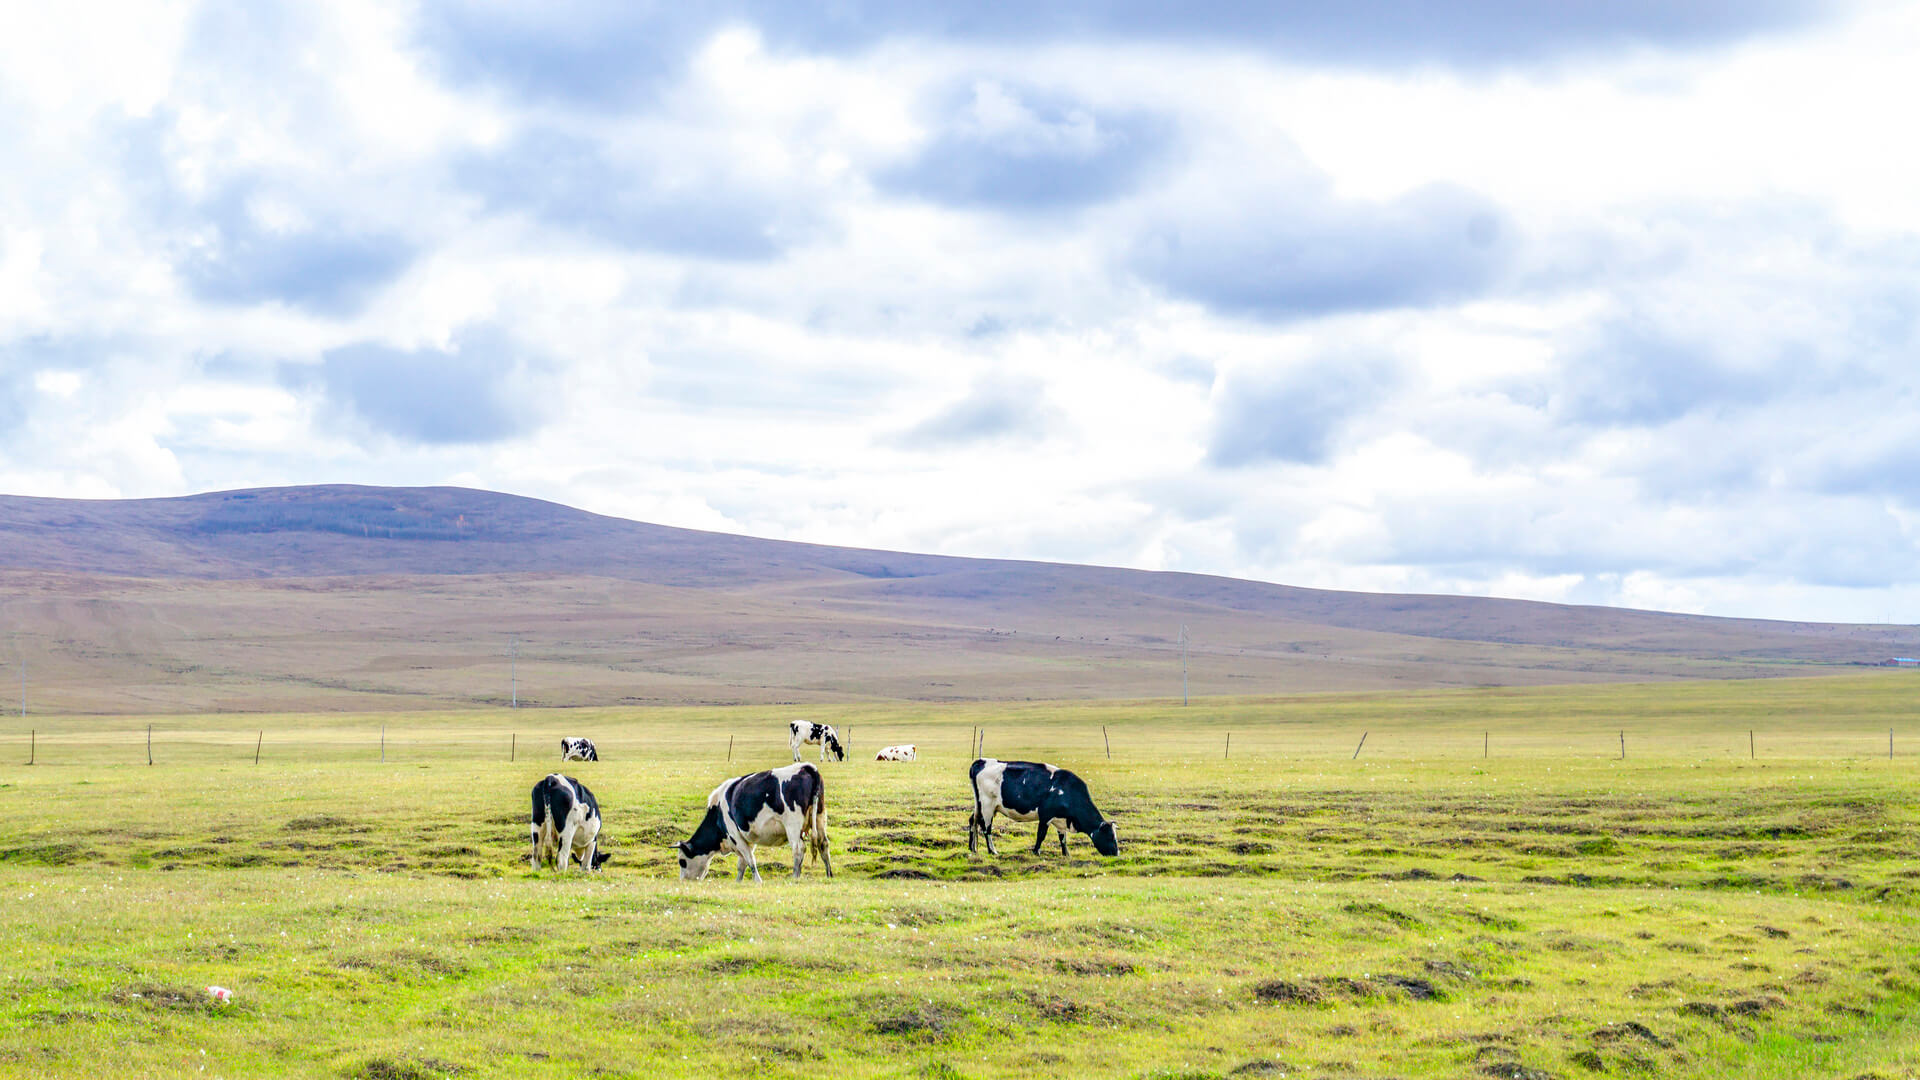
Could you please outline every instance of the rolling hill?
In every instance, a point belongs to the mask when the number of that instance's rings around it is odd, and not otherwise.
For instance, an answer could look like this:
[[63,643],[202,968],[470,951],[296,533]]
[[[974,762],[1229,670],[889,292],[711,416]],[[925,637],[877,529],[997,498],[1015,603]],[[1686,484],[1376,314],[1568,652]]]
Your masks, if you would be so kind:
[[0,655],[26,666],[30,710],[95,712],[445,707],[508,702],[555,705],[1178,696],[1181,683],[1180,625],[1191,627],[1189,679],[1193,694],[1251,694],[1795,674],[1920,652],[1916,628],[1728,619],[1498,599],[1324,591],[1193,574],[912,554],[795,543],[665,527],[593,514],[540,500],[469,489],[327,486],[221,492],[173,499],[90,501],[0,496]]

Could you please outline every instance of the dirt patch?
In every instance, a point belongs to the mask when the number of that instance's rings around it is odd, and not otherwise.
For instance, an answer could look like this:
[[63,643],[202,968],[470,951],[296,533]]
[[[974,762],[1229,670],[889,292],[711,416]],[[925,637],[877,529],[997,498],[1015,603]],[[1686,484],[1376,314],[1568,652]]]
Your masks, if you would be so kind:
[[1591,1039],[1597,1043],[1609,1043],[1632,1039],[1647,1042],[1663,1048],[1672,1046],[1671,1040],[1663,1038],[1641,1023],[1634,1021],[1627,1021],[1604,1025],[1591,1033]]
[[1054,960],[1055,970],[1067,974],[1098,977],[1111,977],[1131,975],[1140,969],[1131,962],[1119,960],[1078,958],[1070,959],[1062,959]]
[[115,1004],[143,1006],[156,1009],[201,1011],[212,1007],[211,1000],[204,990],[161,986],[150,984],[139,984],[132,986],[117,988],[108,993],[107,999]]
[[874,879],[925,880],[934,880],[935,875],[920,869],[908,867],[897,867],[885,870],[873,875]]
[[464,1065],[432,1058],[408,1059],[373,1058],[348,1075],[356,1080],[436,1080],[443,1077],[457,1076],[467,1070]]
[[1232,1076],[1250,1076],[1289,1075],[1299,1071],[1293,1066],[1277,1059],[1261,1059],[1246,1062],[1230,1070],[1227,1075]]
[[1571,1054],[1569,1060],[1574,1064],[1589,1071],[1600,1072],[1606,1072],[1606,1065],[1598,1053],[1592,1050],[1583,1050]]
[[1352,915],[1380,919],[1404,928],[1408,928],[1423,925],[1421,920],[1412,915],[1376,902],[1352,902],[1343,906],[1341,910]]
[[1256,1001],[1272,1004],[1291,1005],[1299,1004],[1306,1005],[1318,1004],[1326,1000],[1326,994],[1317,986],[1310,982],[1294,982],[1283,980],[1272,980],[1255,985],[1253,995]]
[[[355,832],[368,831],[367,827],[348,819],[333,815],[316,815],[291,819],[282,828],[286,831],[339,830]],[[522,818],[516,817],[513,821],[518,822]]]
[[1415,1001],[1443,1000],[1445,995],[1428,980],[1411,976],[1388,975],[1380,977],[1379,982],[1399,990]]
[[9,848],[0,848],[0,862],[14,862],[31,863],[50,866],[64,866],[78,863],[91,858],[92,852],[77,842],[65,841],[23,845]]
[[912,1038],[929,1041],[951,1038],[964,1016],[960,1010],[950,1006],[934,1004],[918,1004],[895,1009],[876,1016],[870,1021],[871,1029],[877,1034]]
[[1760,925],[1755,928],[1766,937],[1774,939],[1785,939],[1791,936],[1789,932],[1783,929],[1764,925]]

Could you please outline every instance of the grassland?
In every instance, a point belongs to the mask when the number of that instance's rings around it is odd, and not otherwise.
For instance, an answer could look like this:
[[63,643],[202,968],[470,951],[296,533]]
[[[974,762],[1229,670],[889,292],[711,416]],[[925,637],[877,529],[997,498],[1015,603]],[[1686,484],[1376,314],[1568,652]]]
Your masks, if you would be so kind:
[[[143,719],[34,718],[33,767],[24,730],[0,735],[0,1076],[1028,1076],[1910,1076],[1920,1070],[1916,681],[1887,677],[1122,703],[565,710],[155,718],[151,768]],[[720,777],[785,761],[787,717],[829,718],[849,734],[857,759],[827,769],[837,879],[678,882],[668,853]],[[998,858],[965,853],[965,764],[976,727],[992,756],[1047,758],[1080,771],[1122,831],[1122,857],[1028,855],[1031,832],[1009,825]],[[594,880],[526,869],[524,804],[562,734],[592,734],[606,760],[568,766],[599,794],[614,861]],[[886,742],[917,742],[922,760],[903,766],[859,760]],[[230,1006],[206,1002],[210,984],[234,989]]]

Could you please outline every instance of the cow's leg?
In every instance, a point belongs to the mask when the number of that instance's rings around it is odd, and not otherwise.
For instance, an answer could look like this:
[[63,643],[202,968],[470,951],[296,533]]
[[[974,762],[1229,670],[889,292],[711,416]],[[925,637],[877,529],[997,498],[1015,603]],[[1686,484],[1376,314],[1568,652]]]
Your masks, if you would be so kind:
[[1049,828],[1049,819],[1043,816],[1039,818],[1037,834],[1032,854],[1039,856]]
[[540,827],[537,823],[530,826],[530,841],[531,845],[530,856],[530,868],[536,871],[540,868],[540,856],[541,852],[540,837]]
[[563,872],[569,869],[569,863],[575,831],[574,827],[570,826],[561,834],[559,852],[556,869]]
[[803,827],[792,830],[789,834],[793,860],[793,878],[798,879],[801,875],[807,841],[807,837]]
[[997,850],[994,843],[994,833],[993,826],[997,813],[997,808],[982,813],[982,829],[985,841],[989,854],[997,856]]
[[583,852],[581,863],[583,872],[590,873],[594,871],[594,858],[597,847],[597,834],[589,837]]
[[1064,857],[1068,854],[1067,847],[1067,841],[1068,829],[1063,826],[1057,826],[1056,831],[1060,844],[1061,853]]
[[977,830],[979,819],[979,813],[977,806],[970,814],[968,828],[969,853],[977,853]]

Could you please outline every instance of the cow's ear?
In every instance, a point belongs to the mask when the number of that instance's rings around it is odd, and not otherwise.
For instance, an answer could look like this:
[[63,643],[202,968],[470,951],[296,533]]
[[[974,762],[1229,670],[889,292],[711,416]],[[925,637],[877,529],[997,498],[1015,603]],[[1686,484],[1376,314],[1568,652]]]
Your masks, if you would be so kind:
[[684,840],[674,845],[681,855],[691,856],[690,844]]

